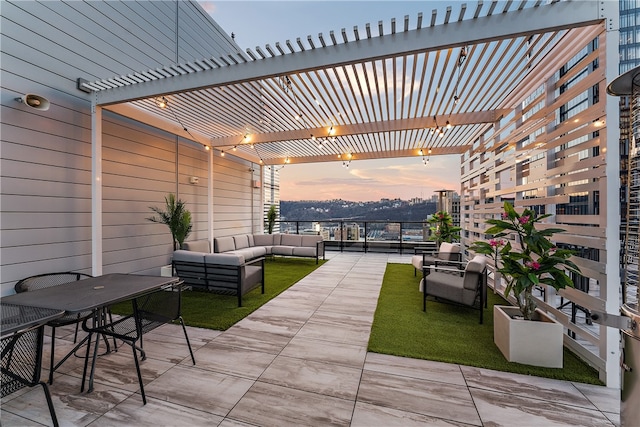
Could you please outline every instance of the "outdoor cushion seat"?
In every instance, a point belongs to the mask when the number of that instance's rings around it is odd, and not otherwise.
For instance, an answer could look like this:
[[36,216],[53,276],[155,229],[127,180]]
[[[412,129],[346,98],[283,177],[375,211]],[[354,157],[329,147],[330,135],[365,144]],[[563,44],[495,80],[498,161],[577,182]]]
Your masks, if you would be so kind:
[[461,245],[458,243],[452,243],[442,242],[437,252],[425,251],[421,251],[418,255],[418,253],[412,257],[412,264],[414,267],[414,276],[417,275],[417,271],[423,269],[423,266],[432,265],[445,264],[449,261],[462,261]]
[[279,240],[279,235],[270,234],[266,234],[262,235],[257,234],[253,235],[254,247],[261,247],[265,249],[265,255],[272,255],[272,250],[274,243],[274,237],[277,236]]
[[291,246],[282,246],[278,245],[272,247],[272,253],[273,255],[292,256],[293,254],[293,249],[295,249]]
[[315,257],[317,251],[315,247],[293,247],[292,250],[292,256],[311,257]]
[[426,311],[426,300],[428,295],[444,300],[480,309],[480,324],[483,324],[483,310],[486,306],[487,266],[487,258],[481,255],[477,255],[471,260],[467,264],[464,270],[459,270],[450,267],[430,266],[424,268],[425,275],[420,284],[420,289],[423,294],[423,311]]
[[209,240],[196,240],[198,241],[183,242],[182,249],[190,251],[207,253],[211,253],[211,248]]
[[223,237],[215,238],[214,241],[215,245],[214,249],[216,253],[222,253],[236,250],[235,242],[233,237],[229,236],[230,237]]

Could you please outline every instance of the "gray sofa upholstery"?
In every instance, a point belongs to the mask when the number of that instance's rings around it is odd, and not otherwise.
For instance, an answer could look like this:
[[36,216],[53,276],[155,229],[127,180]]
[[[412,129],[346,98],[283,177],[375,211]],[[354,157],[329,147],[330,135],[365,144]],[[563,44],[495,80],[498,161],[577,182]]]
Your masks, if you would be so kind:
[[174,273],[187,285],[215,292],[237,295],[238,301],[238,306],[242,306],[242,296],[256,287],[261,286],[263,294],[265,289],[264,276],[264,257],[259,257],[246,261],[243,255],[233,254],[215,254],[182,250],[178,250],[173,252],[172,265]]
[[325,258],[325,249],[322,236],[316,235],[276,234],[263,234],[247,235],[242,235],[214,238],[214,253],[241,255],[248,260],[269,255],[289,256],[300,257],[308,257],[315,258],[317,264],[320,257]]
[[211,248],[210,244],[208,240],[197,240],[195,241],[183,242],[182,249],[190,251],[207,253],[211,253]]

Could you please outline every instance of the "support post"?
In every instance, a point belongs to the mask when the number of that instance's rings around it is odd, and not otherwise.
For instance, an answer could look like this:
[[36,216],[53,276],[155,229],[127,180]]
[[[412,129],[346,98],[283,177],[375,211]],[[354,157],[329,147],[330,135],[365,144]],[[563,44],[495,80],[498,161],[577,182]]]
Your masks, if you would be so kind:
[[[614,315],[620,314],[620,261],[619,257],[620,249],[620,204],[618,195],[620,185],[619,118],[619,103],[617,98],[610,95],[600,94],[606,96],[606,126],[603,131],[605,144],[601,146],[600,155],[605,155],[606,165],[605,199],[601,206],[605,211],[606,225],[605,229],[606,241],[606,284],[602,290],[606,305],[606,313]],[[608,82],[616,78],[619,72],[619,56],[618,52],[619,34],[619,17],[618,2],[601,2],[607,30],[604,37],[605,61],[605,75]],[[607,387],[620,388],[621,384],[620,365],[620,333],[618,329],[600,326],[600,334],[601,338],[600,355],[605,361],[606,383]],[[603,149],[607,151],[602,153]]]
[[92,201],[91,205],[92,225],[92,276],[99,276],[103,274],[102,231],[102,107],[97,105],[94,100],[91,107],[92,117],[91,121],[92,133]]

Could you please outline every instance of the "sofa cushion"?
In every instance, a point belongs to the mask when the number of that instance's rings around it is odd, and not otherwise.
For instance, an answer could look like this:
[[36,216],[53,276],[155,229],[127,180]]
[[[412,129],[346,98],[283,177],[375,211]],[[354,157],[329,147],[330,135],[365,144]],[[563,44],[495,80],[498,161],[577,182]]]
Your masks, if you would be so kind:
[[317,246],[317,242],[321,241],[322,240],[322,236],[318,235],[302,235],[301,238],[301,246],[306,247],[311,247],[316,248]]
[[235,244],[235,249],[242,249],[247,248],[251,245],[249,245],[249,240],[247,235],[236,235],[238,236],[233,236],[233,237]]
[[302,236],[293,234],[283,234],[282,236],[281,234],[281,239],[280,246],[294,246],[298,247],[301,246],[302,240]]
[[254,258],[253,252],[253,248],[242,248],[244,249],[239,249],[232,251],[226,252],[226,254],[230,254],[243,257],[246,260],[250,260]]
[[476,289],[480,276],[486,268],[487,258],[481,255],[476,255],[467,265],[465,270],[464,281],[464,289],[474,290]]
[[176,250],[173,254],[173,260],[176,261],[192,262],[196,263],[197,262],[201,263],[204,262],[204,256],[207,254],[202,252],[197,252],[185,250]]
[[292,246],[284,246],[278,245],[272,247],[272,253],[273,255],[277,255],[292,256],[294,247]]
[[242,255],[234,254],[218,253],[213,254],[206,254],[204,257],[204,263],[208,264],[231,265],[236,266],[244,264],[245,260]]
[[255,234],[257,235],[253,235],[254,246],[273,246],[273,239],[274,235],[272,234]]
[[235,250],[235,243],[233,237],[220,237],[214,239],[214,247],[216,253],[221,253]]
[[251,247],[255,246],[254,239],[252,234],[248,234],[250,235],[247,235],[249,247]]
[[[267,247],[263,246],[253,246],[255,247],[246,248],[251,250],[252,255],[251,259],[262,257],[266,255],[267,253]],[[271,248],[269,245],[269,249]]]
[[440,246],[438,253],[438,258],[442,260],[453,261],[458,259],[458,255],[461,251],[461,246],[457,243],[451,243],[443,242]]
[[273,241],[272,245],[274,246],[277,245],[281,245],[281,240],[282,234],[280,233],[276,233],[278,234],[273,234]]
[[190,251],[200,252],[207,253],[211,253],[211,248],[209,240],[194,240],[196,241],[183,242],[182,249]]
[[293,247],[292,250],[292,255],[294,256],[309,257],[315,257],[316,255],[316,248],[314,244],[314,247]]
[[[443,272],[432,272],[427,278],[427,290],[428,294],[437,297],[443,298],[448,300],[462,302],[463,300],[464,289],[463,284],[463,278],[461,277]],[[421,288],[422,288],[424,279],[421,282]]]

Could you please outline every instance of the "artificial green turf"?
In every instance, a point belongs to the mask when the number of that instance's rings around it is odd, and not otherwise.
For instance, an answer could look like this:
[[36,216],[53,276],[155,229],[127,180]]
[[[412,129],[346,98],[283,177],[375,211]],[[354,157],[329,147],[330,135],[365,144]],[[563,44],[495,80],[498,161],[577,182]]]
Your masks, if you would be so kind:
[[[315,259],[303,258],[277,258],[272,259],[268,258],[265,262],[265,294],[261,293],[260,287],[249,292],[242,297],[242,307],[238,307],[237,295],[224,295],[201,291],[183,291],[182,296],[182,315],[186,325],[191,326],[219,330],[225,330],[230,327],[288,288],[313,271],[326,261],[320,260],[317,266]],[[131,303],[126,303],[112,308],[113,313],[125,315],[128,308],[130,312]]]
[[488,306],[484,313],[484,323],[479,325],[479,310],[435,301],[428,298],[426,313],[422,311],[422,295],[419,290],[420,273],[415,278],[413,266],[404,264],[388,264],[386,270],[370,337],[368,350],[372,352],[472,366],[496,370],[593,384],[603,384],[598,378],[598,373],[565,348],[564,353],[564,367],[560,369],[535,367],[507,361],[493,342],[493,304],[508,304],[499,296],[493,294],[489,289]]

